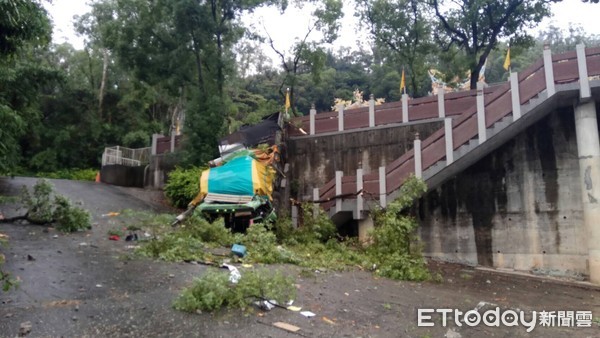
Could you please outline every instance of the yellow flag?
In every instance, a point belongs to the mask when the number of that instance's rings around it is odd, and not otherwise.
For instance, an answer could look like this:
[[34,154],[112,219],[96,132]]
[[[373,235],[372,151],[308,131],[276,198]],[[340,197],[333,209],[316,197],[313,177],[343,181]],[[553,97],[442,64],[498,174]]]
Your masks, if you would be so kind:
[[508,71],[511,65],[510,54],[510,48],[508,48],[507,51],[506,58],[503,65],[503,68]]
[[405,83],[405,75],[404,68],[402,71],[400,87],[400,92],[401,94],[406,92]]
[[285,103],[285,108],[288,109],[291,107],[290,100],[290,95],[289,88],[286,92]]

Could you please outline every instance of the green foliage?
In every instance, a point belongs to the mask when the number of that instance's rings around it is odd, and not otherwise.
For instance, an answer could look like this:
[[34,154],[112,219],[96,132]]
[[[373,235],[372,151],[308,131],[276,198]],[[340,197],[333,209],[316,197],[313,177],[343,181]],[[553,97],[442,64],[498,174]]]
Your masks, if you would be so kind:
[[49,223],[53,221],[53,216],[54,206],[52,202],[53,187],[51,183],[43,179],[39,179],[33,187],[33,191],[31,194],[25,186],[22,187],[21,196],[21,203],[23,203],[27,210],[27,218],[34,223]]
[[44,179],[39,179],[34,186],[31,193],[24,185],[20,197],[22,203],[27,210],[27,220],[34,223],[41,224],[56,222],[58,229],[64,232],[72,232],[90,228],[90,216],[89,212],[79,207],[73,206],[70,200],[63,196],[54,193],[52,184]]
[[[375,41],[378,52],[387,57],[393,62],[388,62],[387,67],[393,66],[395,73],[401,74],[402,68],[406,65],[406,78],[407,92],[413,97],[424,96],[430,88],[422,85],[427,78],[428,56],[435,51],[431,29],[433,22],[427,18],[427,3],[419,0],[392,1],[378,0],[358,0],[358,13],[364,25],[370,28],[370,33]],[[395,95],[400,95],[399,90],[400,77],[394,83],[393,91]],[[380,80],[381,76],[375,79]]]
[[195,281],[191,287],[185,289],[174,303],[174,307],[179,310],[188,312],[205,311],[211,312],[226,307],[233,309],[245,309],[256,300],[274,300],[281,304],[295,298],[296,291],[293,279],[285,276],[279,272],[272,273],[266,270],[257,270],[243,271],[242,276],[236,284],[230,283],[228,273],[211,270]]
[[304,225],[298,229],[294,237],[300,243],[318,242],[325,243],[332,239],[334,239],[337,233],[337,230],[335,225],[328,216],[320,207],[316,216],[317,217],[313,217],[313,206],[309,202],[302,205]]
[[241,243],[247,247],[248,253],[246,260],[257,263],[273,264],[274,263],[292,263],[293,261],[292,253],[280,246],[278,246],[276,235],[272,232],[263,224],[255,223],[248,228],[246,233],[241,240]]
[[[17,281],[12,278],[10,274],[2,270],[2,266],[6,261],[5,255],[0,252],[0,284],[2,291],[6,292],[18,285]],[[0,232],[0,248],[8,244],[8,236]]]
[[0,2],[0,10],[3,14],[0,18],[0,30],[2,33],[0,36],[0,57],[15,53],[26,44],[30,43],[42,45],[50,40],[51,29],[50,20],[40,1],[6,0]]
[[201,172],[206,169],[195,167],[188,169],[177,167],[176,169],[170,172],[167,182],[164,188],[165,195],[173,206],[180,208],[185,208],[196,196],[199,192],[200,182],[200,178]]
[[168,261],[201,261],[212,258],[206,251],[207,248],[217,246],[230,247],[235,241],[234,237],[230,230],[225,228],[221,220],[210,223],[203,219],[194,216],[187,219],[181,227],[171,232],[163,227],[172,221],[172,215],[167,221],[168,215],[160,216],[153,220],[148,214],[149,219],[140,228],[153,227],[153,238],[145,245],[141,247],[139,251],[142,255]]
[[176,233],[169,233],[160,238],[153,238],[138,251],[143,255],[167,261],[202,261],[207,257],[204,251],[205,247],[202,241],[186,233],[174,232]]
[[63,232],[73,232],[82,230],[91,229],[91,217],[88,211],[78,207],[73,206],[69,199],[60,195],[56,195],[54,201],[54,207],[53,218],[57,225],[57,229]]
[[122,141],[124,146],[135,149],[138,148],[148,147],[150,144],[150,137],[146,131],[140,130],[134,130],[136,131],[131,131],[124,136]]
[[408,280],[423,280],[431,278],[425,262],[420,253],[420,247],[416,243],[418,239],[414,232],[418,225],[415,219],[408,215],[401,213],[410,207],[415,199],[421,196],[426,190],[425,182],[412,176],[403,184],[400,190],[400,197],[388,205],[387,210],[374,214],[375,228],[371,234],[372,244],[367,248],[367,252],[373,262],[377,267],[376,274],[390,278]]
[[65,169],[59,170],[52,172],[39,172],[34,176],[38,177],[56,179],[64,179],[86,181],[94,181],[99,170],[93,169],[74,169]]
[[545,18],[550,15],[550,1],[528,0],[512,0],[500,2],[491,2],[484,0],[465,0],[455,1],[460,10],[452,6],[445,6],[444,0],[433,0],[428,3],[437,20],[436,38],[444,50],[448,51],[452,47],[458,47],[463,53],[464,57],[463,70],[471,70],[470,88],[475,89],[480,71],[489,55],[496,47],[500,40],[509,38],[513,46],[529,46],[533,45],[533,39],[528,33],[528,28],[533,28]]

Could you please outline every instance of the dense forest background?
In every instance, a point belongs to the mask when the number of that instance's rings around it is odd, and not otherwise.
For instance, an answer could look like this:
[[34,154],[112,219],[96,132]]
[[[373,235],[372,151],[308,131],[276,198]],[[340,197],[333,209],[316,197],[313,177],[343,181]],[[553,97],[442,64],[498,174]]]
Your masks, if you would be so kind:
[[[503,66],[507,49],[510,43],[512,71],[520,71],[540,57],[544,44],[549,44],[554,53],[575,49],[576,43],[599,46],[600,37],[588,34],[576,25],[565,31],[552,26],[535,37],[526,33],[549,14],[549,1],[517,0],[492,1],[480,0],[457,0],[449,7],[440,0],[353,0],[363,29],[369,33],[369,49],[342,48],[334,51],[326,47],[337,38],[343,11],[341,0],[203,0],[98,0],[93,3],[91,12],[76,18],[73,24],[86,41],[84,50],[76,50],[70,44],[51,44],[52,25],[41,1],[5,0],[0,3],[0,41],[0,173],[48,172],[68,168],[97,168],[104,147],[118,145],[136,148],[149,146],[152,133],[170,134],[173,128],[173,118],[181,111],[185,112],[185,148],[181,156],[186,164],[201,164],[216,156],[218,139],[245,124],[257,123],[261,117],[283,109],[285,90],[290,87],[292,110],[295,115],[307,114],[313,103],[318,112],[331,110],[335,98],[351,100],[355,89],[362,91],[365,100],[371,94],[388,102],[400,100],[399,83],[404,68],[408,95],[415,97],[428,95],[432,87],[428,69],[437,69],[446,81],[457,78],[464,79],[474,86],[481,68],[485,66],[486,83],[502,82],[509,76]],[[289,50],[277,50],[268,33],[243,26],[242,16],[262,6],[276,6],[281,12],[307,4],[313,8],[311,25],[303,38],[297,39]],[[265,48],[270,48],[278,57],[272,64],[267,62]],[[600,6],[593,0],[580,6]]]

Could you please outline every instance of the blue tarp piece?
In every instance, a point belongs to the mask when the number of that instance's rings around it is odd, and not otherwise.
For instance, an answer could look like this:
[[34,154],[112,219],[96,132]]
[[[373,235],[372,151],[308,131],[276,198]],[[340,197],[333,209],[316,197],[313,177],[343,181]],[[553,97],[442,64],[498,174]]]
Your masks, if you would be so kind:
[[235,195],[243,195],[252,196],[254,195],[253,186],[252,167],[253,163],[253,158],[249,156],[244,156],[233,159],[225,165],[219,167],[211,168],[209,173],[208,182],[208,192],[213,193]]

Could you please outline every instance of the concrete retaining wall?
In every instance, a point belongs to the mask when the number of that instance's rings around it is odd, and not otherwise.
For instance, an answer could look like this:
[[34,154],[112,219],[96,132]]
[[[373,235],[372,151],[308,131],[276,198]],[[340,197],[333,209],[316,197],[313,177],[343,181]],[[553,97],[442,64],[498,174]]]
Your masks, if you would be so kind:
[[519,270],[541,270],[545,272],[560,271],[567,274],[585,274],[587,270],[587,242],[583,221],[576,136],[573,109],[567,108],[552,113],[501,147],[437,189],[429,193],[419,203],[418,217],[421,224],[420,231],[427,255],[452,261]]
[[145,166],[136,166],[136,167],[120,165],[106,165],[101,168],[101,181],[104,183],[121,186],[130,187],[137,187],[144,188],[144,178]]
[[288,158],[290,162],[290,185],[296,192],[292,191],[292,196],[306,200],[312,200],[312,189],[322,185],[335,177],[335,171],[340,170],[346,175],[356,175],[356,169],[362,166],[365,174],[377,172],[378,168],[398,158],[405,152],[412,149],[416,131],[420,133],[420,138],[424,139],[443,126],[443,121],[437,120],[426,122],[418,122],[382,128],[382,127],[359,131],[350,131],[338,134],[300,137],[294,138],[288,141]]

